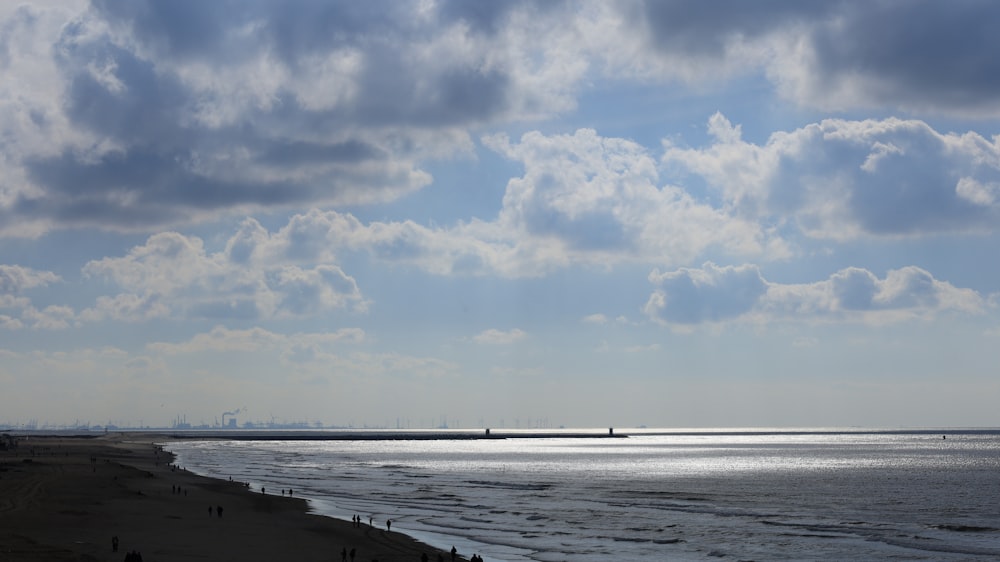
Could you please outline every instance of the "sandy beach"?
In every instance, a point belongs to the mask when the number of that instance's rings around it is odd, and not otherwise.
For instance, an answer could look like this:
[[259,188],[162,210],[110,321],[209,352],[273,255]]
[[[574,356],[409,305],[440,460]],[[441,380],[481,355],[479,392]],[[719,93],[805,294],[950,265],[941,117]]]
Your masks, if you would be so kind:
[[[205,478],[172,466],[172,457],[153,445],[157,437],[143,434],[116,434],[94,437],[18,436],[17,450],[0,450],[0,561],[123,561],[132,550],[141,553],[143,562],[204,560],[223,561],[341,561],[343,551],[355,550],[355,562],[420,561],[424,552],[432,562],[442,553],[446,561],[452,557],[398,532],[387,532],[384,527],[354,526],[348,522],[308,513],[306,500],[271,493],[263,494],[238,483]],[[112,537],[118,537],[117,552],[113,551]]]

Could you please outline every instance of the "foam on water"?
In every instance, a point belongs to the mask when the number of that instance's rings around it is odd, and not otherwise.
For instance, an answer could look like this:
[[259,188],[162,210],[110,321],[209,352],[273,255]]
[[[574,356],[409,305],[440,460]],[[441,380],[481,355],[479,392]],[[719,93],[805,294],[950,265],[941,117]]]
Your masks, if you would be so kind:
[[794,559],[833,560],[896,557],[909,560],[962,560],[1000,557],[1000,477],[1000,432],[982,431],[950,435],[948,440],[925,433],[712,433],[635,435],[625,439],[537,439],[404,441],[185,441],[166,444],[184,467],[208,475],[250,482],[255,488],[295,489],[295,495],[310,498],[314,511],[347,520],[356,513],[382,527],[389,517],[394,528],[445,550],[454,544],[464,553],[478,552],[488,560],[582,561],[615,559]]

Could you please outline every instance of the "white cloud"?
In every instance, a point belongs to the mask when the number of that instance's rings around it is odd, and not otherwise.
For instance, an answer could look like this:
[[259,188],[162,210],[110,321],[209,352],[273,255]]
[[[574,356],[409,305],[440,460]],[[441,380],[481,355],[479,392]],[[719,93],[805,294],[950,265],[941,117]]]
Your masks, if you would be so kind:
[[973,133],[938,133],[923,121],[894,119],[855,121],[830,119],[792,131],[775,133],[761,146],[740,140],[738,129],[717,113],[709,122],[716,142],[704,149],[683,148],[666,143],[663,164],[685,170],[702,178],[721,195],[731,213],[767,224],[791,224],[810,237],[842,240],[870,236],[915,236],[942,233],[992,230],[1000,213],[992,192],[1000,180],[1000,142]]
[[780,258],[789,255],[787,244],[768,229],[694,199],[680,187],[659,184],[656,160],[644,147],[625,139],[601,137],[591,130],[582,129],[571,135],[546,136],[536,132],[525,134],[517,145],[501,135],[484,138],[485,144],[506,157],[522,163],[526,173],[509,181],[495,221],[474,219],[449,226],[425,226],[409,220],[365,224],[350,214],[314,209],[294,216],[273,235],[249,218],[227,245],[227,253],[234,262],[282,260],[303,261],[335,259],[333,252],[362,250],[381,260],[413,264],[434,274],[496,274],[507,277],[532,277],[577,264],[605,268],[622,262],[685,264],[709,249],[746,257]]
[[208,253],[199,238],[173,233],[162,233],[150,237],[144,245],[134,247],[127,256],[90,261],[83,268],[85,275],[108,278],[127,292],[111,297],[100,297],[95,306],[80,315],[90,321],[108,318],[141,320],[159,316],[272,318],[310,315],[321,311],[348,308],[363,312],[367,305],[355,281],[336,265],[327,263],[302,267],[277,258],[253,263],[228,259],[237,244],[232,239],[224,252]]
[[913,266],[889,271],[883,280],[863,268],[847,268],[837,272],[825,280],[807,284],[780,284],[765,280],[756,266],[750,265],[720,267],[707,262],[699,269],[684,268],[664,273],[654,270],[650,275],[650,281],[659,288],[650,295],[643,311],[654,321],[681,328],[702,324],[719,324],[729,322],[853,322],[880,324],[923,318],[932,318],[945,313],[978,314],[984,312],[986,300],[974,290],[960,288],[936,279],[925,270]]
[[984,183],[970,177],[961,177],[958,182],[955,189],[957,196],[979,206],[992,207],[997,200],[997,194],[1000,193],[1000,182],[992,182]]
[[63,281],[56,273],[41,271],[21,266],[0,264],[0,327],[11,330],[27,328],[50,330],[68,328],[73,322],[76,316],[70,307],[52,305],[40,310],[33,306],[31,299],[22,295],[25,291]]
[[473,342],[482,344],[501,345],[508,345],[516,342],[522,340],[527,337],[527,333],[517,328],[507,331],[495,329],[488,329],[472,337]]
[[36,329],[43,329],[50,330],[65,329],[71,326],[76,319],[76,315],[73,309],[69,307],[52,305],[40,310],[30,307],[26,307],[22,313],[22,319],[28,322],[30,326]]
[[218,353],[234,352],[239,353],[278,350],[290,356],[296,349],[307,348],[321,350],[346,343],[355,344],[363,342],[365,338],[365,331],[355,328],[343,329],[326,333],[306,333],[284,334],[269,331],[259,327],[245,330],[235,330],[216,325],[210,332],[197,334],[186,342],[178,343],[154,342],[145,346],[151,351],[171,355],[209,352]]
[[736,254],[759,255],[766,251],[767,237],[753,224],[696,201],[681,188],[660,185],[655,158],[644,147],[624,139],[600,137],[594,130],[582,129],[571,135],[545,136],[536,132],[526,133],[517,145],[502,137],[488,137],[483,142],[498,152],[523,164],[525,175],[509,180],[498,222],[506,231],[517,233],[525,243],[549,244],[549,250],[572,262],[657,258],[664,263],[684,263],[708,247],[715,246]]
[[4,294],[18,294],[25,290],[37,287],[44,286],[60,281],[60,277],[54,273],[46,271],[42,271],[15,265],[8,265],[0,264],[0,297]]

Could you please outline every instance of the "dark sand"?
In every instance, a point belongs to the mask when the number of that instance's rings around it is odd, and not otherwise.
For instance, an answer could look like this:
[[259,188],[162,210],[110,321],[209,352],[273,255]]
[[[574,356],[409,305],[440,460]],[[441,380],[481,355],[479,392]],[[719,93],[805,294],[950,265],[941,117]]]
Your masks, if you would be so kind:
[[[140,551],[144,562],[205,560],[220,561],[341,561],[341,549],[356,550],[355,562],[419,562],[423,552],[434,562],[440,552],[399,532],[386,532],[384,528],[354,527],[351,523],[308,513],[305,500],[247,490],[242,484],[206,478],[171,467],[172,457],[154,447],[155,436],[140,434],[113,435],[96,437],[19,436],[18,451],[0,450],[0,561],[122,561],[130,550]],[[112,552],[112,536],[120,537],[118,553]],[[216,505],[224,507],[221,519],[215,512]]]

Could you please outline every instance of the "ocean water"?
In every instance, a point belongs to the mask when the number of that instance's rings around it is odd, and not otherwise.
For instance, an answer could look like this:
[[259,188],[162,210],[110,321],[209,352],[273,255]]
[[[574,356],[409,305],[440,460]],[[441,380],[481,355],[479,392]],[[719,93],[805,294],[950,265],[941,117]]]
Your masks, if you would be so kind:
[[250,482],[255,491],[265,486],[270,494],[292,487],[296,496],[308,498],[315,512],[348,520],[356,513],[382,528],[391,518],[393,527],[445,550],[455,544],[466,557],[474,552],[491,561],[732,560],[1000,560],[1000,430],[934,432],[774,432],[739,431],[647,432],[622,438],[517,438],[482,440],[184,441],[165,443],[186,469],[214,477]]

